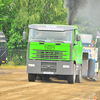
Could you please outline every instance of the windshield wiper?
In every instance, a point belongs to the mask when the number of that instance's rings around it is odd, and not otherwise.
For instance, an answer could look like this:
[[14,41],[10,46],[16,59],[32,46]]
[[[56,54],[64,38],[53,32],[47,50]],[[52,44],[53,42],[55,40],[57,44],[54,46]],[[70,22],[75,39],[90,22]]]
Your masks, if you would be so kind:
[[46,41],[41,40],[38,40],[38,42],[44,42]]
[[41,42],[45,42],[45,40],[42,40],[34,39],[34,41]]
[[65,43],[64,41],[60,40],[54,40],[54,42]]
[[41,40],[35,39],[32,41],[41,42],[55,42],[62,43],[66,43],[62,40],[52,40],[46,41],[48,40]]

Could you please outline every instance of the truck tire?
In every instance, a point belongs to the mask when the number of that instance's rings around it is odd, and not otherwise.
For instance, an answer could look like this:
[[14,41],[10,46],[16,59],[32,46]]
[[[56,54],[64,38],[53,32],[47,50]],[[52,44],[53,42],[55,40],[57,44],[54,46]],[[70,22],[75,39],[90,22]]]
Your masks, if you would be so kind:
[[74,64],[74,71],[73,75],[69,75],[67,79],[68,83],[70,84],[74,84],[76,79],[76,66]]
[[36,76],[37,75],[33,74],[28,73],[28,81],[33,82],[35,82]]
[[76,75],[76,82],[81,83],[82,81],[82,66],[80,64],[79,68],[80,67],[78,71],[80,72],[78,72],[79,74],[80,75]]

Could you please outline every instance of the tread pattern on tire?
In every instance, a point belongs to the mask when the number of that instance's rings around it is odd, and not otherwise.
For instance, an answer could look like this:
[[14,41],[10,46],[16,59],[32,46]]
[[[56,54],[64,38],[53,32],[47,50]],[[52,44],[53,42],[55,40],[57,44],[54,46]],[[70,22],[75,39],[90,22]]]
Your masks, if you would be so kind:
[[69,84],[74,84],[76,79],[76,68],[74,64],[74,68],[75,80],[74,79],[74,75],[69,75],[67,80]]
[[68,76],[68,82],[69,84],[73,84],[74,83],[73,80],[73,75],[69,75],[71,76]]
[[[79,74],[78,76],[77,74],[76,77],[76,81],[77,83],[81,83],[82,81],[82,67],[80,66],[81,69],[79,70]],[[80,75],[79,77],[80,73],[81,70],[81,80],[80,79]]]
[[28,73],[28,81],[33,82],[35,82],[36,76],[37,75],[31,74]]

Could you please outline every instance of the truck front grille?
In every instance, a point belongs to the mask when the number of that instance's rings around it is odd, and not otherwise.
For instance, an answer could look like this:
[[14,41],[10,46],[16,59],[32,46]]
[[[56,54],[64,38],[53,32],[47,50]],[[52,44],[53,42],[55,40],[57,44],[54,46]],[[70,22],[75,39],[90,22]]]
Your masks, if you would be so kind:
[[49,59],[61,59],[65,60],[66,59],[61,57],[65,56],[67,56],[62,53],[67,51],[63,51],[49,50],[32,50],[37,52],[32,54],[36,55],[37,56],[32,58],[36,58]]
[[57,66],[55,62],[42,62],[41,65],[41,71],[44,72],[56,72],[56,66]]
[[41,71],[44,72],[56,72],[56,69],[44,68],[42,68]]

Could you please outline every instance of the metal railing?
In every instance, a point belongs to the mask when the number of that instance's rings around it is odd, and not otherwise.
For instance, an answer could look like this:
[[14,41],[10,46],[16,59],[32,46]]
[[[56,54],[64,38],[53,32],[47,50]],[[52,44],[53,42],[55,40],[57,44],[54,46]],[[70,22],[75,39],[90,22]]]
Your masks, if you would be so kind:
[[27,54],[26,56],[27,50],[17,50],[13,49],[15,50],[8,50],[8,57],[7,55],[8,60],[6,61],[10,62],[8,61],[13,61],[15,65],[26,65],[26,58]]
[[[26,65],[26,61],[27,53],[26,55],[27,51],[28,50],[19,50],[13,49],[15,50],[8,50],[8,57],[7,55],[8,60],[6,61],[10,62],[8,61],[13,61],[15,65]],[[98,61],[100,65],[100,57],[98,60]],[[99,67],[100,69],[100,66]]]

